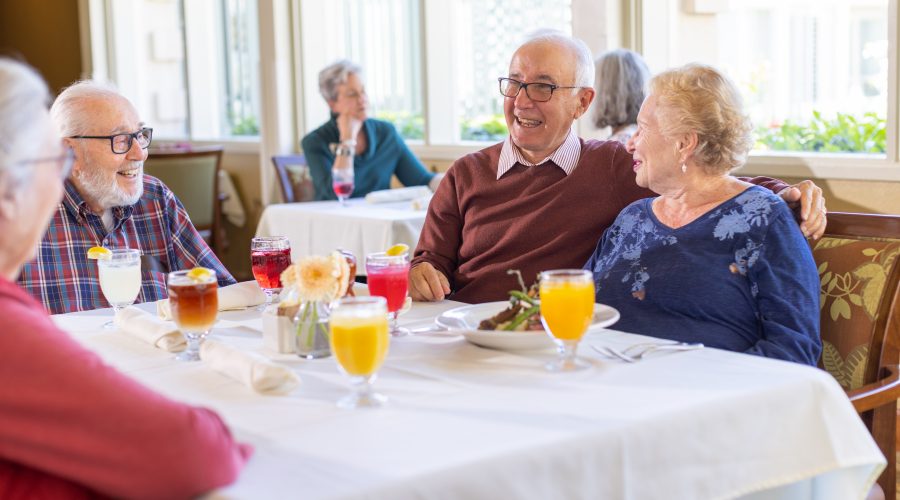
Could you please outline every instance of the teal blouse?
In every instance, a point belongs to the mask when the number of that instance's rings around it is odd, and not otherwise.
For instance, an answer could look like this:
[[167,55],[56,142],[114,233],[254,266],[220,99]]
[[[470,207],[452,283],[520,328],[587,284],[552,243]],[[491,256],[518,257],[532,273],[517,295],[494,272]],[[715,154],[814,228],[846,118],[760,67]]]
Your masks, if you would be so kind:
[[[354,157],[354,189],[351,197],[363,197],[369,192],[390,188],[391,175],[396,175],[400,182],[406,186],[427,185],[435,174],[428,171],[409,149],[402,138],[391,123],[371,118],[364,121],[363,127],[368,143],[366,150],[360,155]],[[339,132],[336,122],[336,115],[332,115],[330,120],[306,136],[302,141],[302,148],[309,167],[314,186],[316,200],[333,200],[337,199],[332,187],[331,167],[335,157],[329,147],[331,143],[339,142]]]

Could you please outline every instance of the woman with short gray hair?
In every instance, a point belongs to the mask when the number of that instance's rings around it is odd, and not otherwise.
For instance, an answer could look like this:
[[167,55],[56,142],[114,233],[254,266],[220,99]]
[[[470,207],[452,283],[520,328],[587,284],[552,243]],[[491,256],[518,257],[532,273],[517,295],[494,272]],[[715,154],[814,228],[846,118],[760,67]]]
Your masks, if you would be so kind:
[[[395,175],[405,186],[428,185],[434,191],[442,175],[429,172],[408,148],[402,138],[391,123],[368,117],[368,99],[363,81],[361,67],[347,60],[340,60],[324,68],[319,75],[319,90],[331,110],[330,120],[304,137],[302,141],[302,148],[308,164],[314,187],[316,200],[335,200],[339,194],[343,197],[362,197],[371,192],[390,188],[391,178]],[[346,191],[352,188],[352,194]]]
[[626,49],[617,49],[605,53],[596,59],[596,99],[594,117],[594,122],[597,128],[611,128],[609,139],[625,144],[637,128],[636,121],[638,113],[645,96],[645,87],[650,77],[650,71],[640,54]]
[[41,304],[14,283],[24,263],[33,258],[54,211],[66,209],[59,202],[64,192],[63,183],[73,163],[72,151],[65,148],[47,108],[49,95],[46,85],[31,67],[0,57],[0,245],[0,316],[5,320],[0,342],[0,469],[0,498],[81,498],[108,497],[191,498],[234,481],[253,449],[235,442],[222,420],[212,411],[172,401],[152,391],[115,370],[55,326]]

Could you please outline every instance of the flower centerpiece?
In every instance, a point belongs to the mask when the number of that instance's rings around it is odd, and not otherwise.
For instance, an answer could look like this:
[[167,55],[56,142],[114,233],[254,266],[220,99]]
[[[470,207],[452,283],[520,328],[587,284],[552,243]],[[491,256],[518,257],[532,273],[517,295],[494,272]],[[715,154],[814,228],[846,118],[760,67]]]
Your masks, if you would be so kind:
[[293,314],[296,331],[296,350],[299,356],[309,359],[324,357],[330,355],[328,321],[332,303],[344,295],[351,279],[349,264],[340,252],[333,252],[327,256],[309,256],[300,259],[285,270],[281,275],[282,284],[287,292],[279,305],[279,314]]

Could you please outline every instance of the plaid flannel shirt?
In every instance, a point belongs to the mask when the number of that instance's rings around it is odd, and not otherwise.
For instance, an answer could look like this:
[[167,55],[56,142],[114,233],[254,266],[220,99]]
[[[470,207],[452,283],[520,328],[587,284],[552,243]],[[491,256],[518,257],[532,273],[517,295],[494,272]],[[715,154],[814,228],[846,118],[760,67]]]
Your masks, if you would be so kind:
[[[225,286],[236,282],[197,232],[182,204],[161,181],[148,175],[143,175],[144,193],[136,205],[113,208],[115,223],[113,231],[107,232],[100,216],[93,214],[72,183],[67,180],[63,199],[54,213],[47,231],[41,241],[35,258],[24,266],[18,279],[19,285],[43,304],[51,314],[110,307],[99,286],[98,267],[95,261],[87,259],[87,250],[95,245],[110,248],[136,248],[142,251],[141,289],[136,302],[156,301],[167,297],[166,272],[200,266],[216,270],[219,286]],[[159,266],[148,266],[148,262],[156,262]]]

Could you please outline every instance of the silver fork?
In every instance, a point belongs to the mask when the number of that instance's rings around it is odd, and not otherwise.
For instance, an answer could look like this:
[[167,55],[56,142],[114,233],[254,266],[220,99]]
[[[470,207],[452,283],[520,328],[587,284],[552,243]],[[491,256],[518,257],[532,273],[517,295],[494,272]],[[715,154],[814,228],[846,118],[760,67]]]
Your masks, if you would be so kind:
[[[701,343],[680,343],[667,344],[649,343],[632,345],[620,351],[616,349],[606,346],[599,346],[591,344],[592,348],[599,353],[608,357],[614,357],[627,362],[633,363],[642,359],[649,353],[659,351],[687,351],[700,349],[705,346]],[[630,354],[629,351],[633,351],[637,349],[644,349],[636,354]]]

